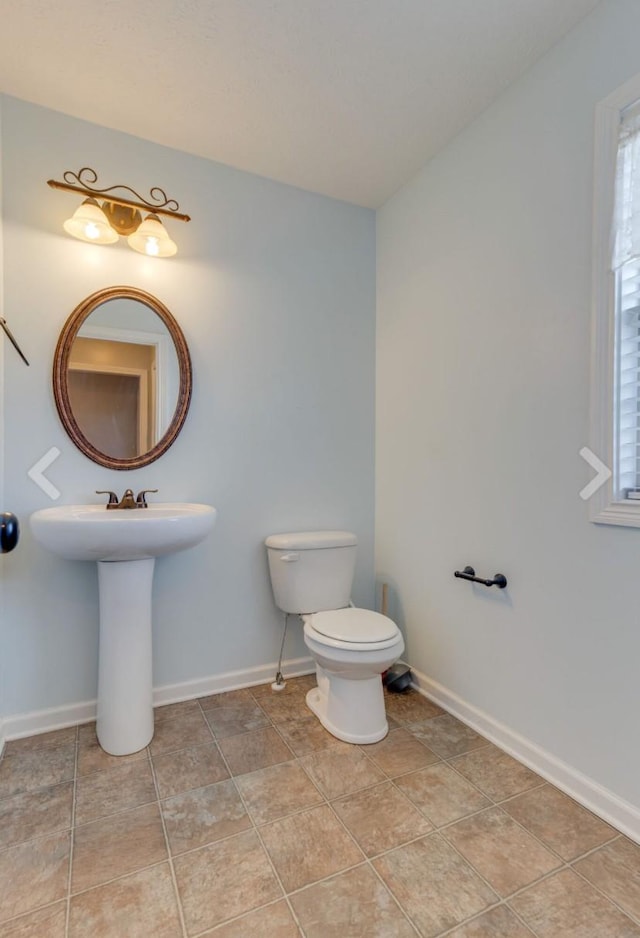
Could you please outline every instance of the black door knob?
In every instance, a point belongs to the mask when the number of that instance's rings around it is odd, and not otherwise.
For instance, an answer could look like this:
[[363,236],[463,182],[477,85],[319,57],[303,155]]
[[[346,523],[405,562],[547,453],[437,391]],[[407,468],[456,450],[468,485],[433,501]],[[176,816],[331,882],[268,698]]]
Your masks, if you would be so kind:
[[17,518],[13,513],[5,512],[0,515],[0,553],[7,553],[13,550],[17,545],[19,538],[19,523]]

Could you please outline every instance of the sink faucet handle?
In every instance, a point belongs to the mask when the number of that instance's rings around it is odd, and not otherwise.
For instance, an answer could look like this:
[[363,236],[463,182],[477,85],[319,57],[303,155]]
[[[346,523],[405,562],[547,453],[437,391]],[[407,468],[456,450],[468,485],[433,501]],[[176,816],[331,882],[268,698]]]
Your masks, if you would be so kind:
[[96,490],[96,494],[107,494],[109,497],[108,504],[110,505],[118,503],[118,499],[117,495],[113,491],[107,490]]
[[136,499],[136,503],[139,508],[144,508],[148,507],[145,497],[147,493],[157,493],[159,489],[146,489],[139,492]]

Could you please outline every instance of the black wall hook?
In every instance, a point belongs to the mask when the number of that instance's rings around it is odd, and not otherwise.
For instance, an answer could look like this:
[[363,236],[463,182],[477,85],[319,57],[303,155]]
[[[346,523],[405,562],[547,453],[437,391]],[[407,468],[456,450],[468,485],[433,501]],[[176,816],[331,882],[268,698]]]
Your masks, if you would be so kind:
[[26,365],[29,366],[29,362],[26,358],[19,346],[15,338],[11,332],[4,318],[0,317],[0,325],[15,349]]
[[14,514],[6,512],[0,515],[0,553],[7,553],[13,550],[17,545],[19,538],[19,525],[18,520]]
[[507,584],[507,579],[503,574],[499,573],[495,574],[493,579],[487,579],[476,576],[474,568],[470,566],[466,566],[463,571],[455,571],[453,575],[457,578],[460,578],[474,582],[480,583],[488,587],[496,586],[500,589],[506,588]]

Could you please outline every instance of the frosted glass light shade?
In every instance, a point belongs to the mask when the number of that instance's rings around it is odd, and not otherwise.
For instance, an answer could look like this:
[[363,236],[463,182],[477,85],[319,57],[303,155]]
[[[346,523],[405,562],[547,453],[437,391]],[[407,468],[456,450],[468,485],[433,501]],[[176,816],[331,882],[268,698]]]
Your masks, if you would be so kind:
[[111,244],[118,241],[118,235],[111,227],[104,213],[95,199],[87,197],[69,219],[64,222],[64,228],[67,233],[81,240],[97,244]]
[[127,240],[130,247],[138,252],[149,256],[164,257],[169,257],[177,254],[177,246],[170,238],[168,233],[156,214],[149,214],[134,233],[129,236]]

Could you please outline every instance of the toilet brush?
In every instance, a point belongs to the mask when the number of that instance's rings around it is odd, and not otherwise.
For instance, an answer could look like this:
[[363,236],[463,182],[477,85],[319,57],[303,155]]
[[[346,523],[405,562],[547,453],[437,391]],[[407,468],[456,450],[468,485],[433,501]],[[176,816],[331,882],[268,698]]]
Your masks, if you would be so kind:
[[412,685],[413,677],[410,669],[406,662],[398,661],[387,670],[383,675],[383,682],[389,691],[396,692],[400,692],[404,691]]
[[[390,691],[397,692],[402,692],[411,686],[413,677],[409,667],[405,662],[398,661],[382,674],[382,679],[383,683]],[[388,615],[388,585],[386,582],[382,584],[381,603],[381,613],[386,616]]]

